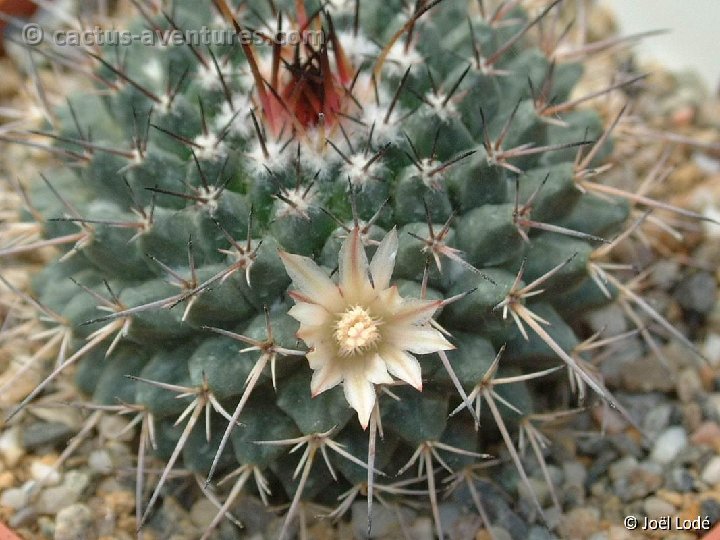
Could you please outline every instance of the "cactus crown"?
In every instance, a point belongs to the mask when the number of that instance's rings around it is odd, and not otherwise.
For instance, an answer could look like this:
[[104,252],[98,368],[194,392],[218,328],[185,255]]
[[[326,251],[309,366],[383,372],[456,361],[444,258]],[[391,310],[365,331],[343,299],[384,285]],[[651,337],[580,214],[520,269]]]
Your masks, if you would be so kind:
[[[71,330],[73,349],[26,403],[71,366],[79,389],[110,411],[137,414],[142,421],[141,456],[151,447],[168,465],[137,523],[145,522],[173,466],[179,462],[210,482],[219,471],[239,471],[239,478],[214,526],[252,475],[259,497],[291,501],[283,536],[303,500],[337,506],[332,517],[340,517],[355,496],[401,498],[402,490],[377,478],[381,471],[400,472],[399,486],[414,476],[408,466],[420,462],[440,537],[436,475],[471,479],[483,447],[501,438],[524,481],[528,482],[514,443],[514,433],[537,433],[537,407],[560,405],[535,391],[567,383],[560,366],[582,396],[587,386],[609,403],[616,403],[588,362],[593,348],[583,341],[581,316],[618,298],[668,328],[667,324],[606,265],[636,204],[652,208],[660,203],[603,185],[601,178],[617,117],[605,130],[598,114],[569,97],[583,70],[577,52],[553,41],[549,17],[557,1],[530,15],[514,2],[502,2],[493,13],[480,2],[458,0],[417,1],[244,2],[174,0],[170,11],[143,4],[131,29],[180,30],[214,27],[252,34],[254,42],[202,48],[194,45],[105,47],[88,53],[78,70],[90,76],[97,88],[50,111],[53,122],[32,135],[55,142],[45,148],[65,162],[32,186],[26,220],[39,220],[41,239],[2,250],[3,256],[55,244],[62,253],[34,279],[34,294],[53,327]],[[300,461],[286,450],[305,446]],[[283,43],[278,36],[295,33],[294,44]],[[532,38],[542,24],[544,40]]]

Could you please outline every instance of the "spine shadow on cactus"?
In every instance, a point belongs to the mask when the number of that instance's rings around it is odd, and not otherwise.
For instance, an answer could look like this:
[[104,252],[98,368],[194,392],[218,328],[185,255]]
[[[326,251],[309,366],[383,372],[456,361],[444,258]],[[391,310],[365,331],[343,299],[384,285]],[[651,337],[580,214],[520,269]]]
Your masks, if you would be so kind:
[[[610,136],[623,111],[605,129],[598,113],[579,104],[637,82],[637,76],[582,99],[570,98],[583,64],[556,62],[560,45],[535,47],[532,32],[559,3],[555,0],[531,18],[515,3],[504,3],[492,14],[461,0],[434,1],[407,13],[399,1],[356,3],[347,1],[262,3],[246,11],[219,0],[210,5],[175,0],[170,13],[144,12],[133,27],[149,23],[159,29],[256,26],[257,17],[280,30],[324,29],[325,43],[282,46],[260,32],[268,47],[234,46],[108,47],[86,59],[97,90],[56,108],[53,124],[24,134],[52,139],[49,151],[73,167],[53,170],[29,187],[27,221],[40,220],[44,240],[0,249],[3,256],[57,244],[62,254],[33,278],[34,302],[52,316],[52,324],[73,333],[73,351],[15,411],[19,410],[72,365],[77,386],[104,413],[132,414],[141,427],[138,455],[138,529],[148,520],[174,465],[181,461],[207,492],[216,472],[234,470],[237,479],[205,537],[218,525],[250,478],[261,500],[291,503],[280,536],[286,536],[304,501],[334,507],[328,514],[339,520],[359,495],[387,504],[426,488],[439,538],[444,536],[437,505],[442,480],[471,491],[480,516],[486,516],[476,486],[487,446],[504,444],[540,516],[545,515],[526,474],[515,439],[528,441],[545,471],[542,426],[568,411],[535,411],[535,379],[563,385],[558,370],[567,368],[570,385],[583,398],[587,386],[607,402],[619,407],[591,363],[593,350],[632,334],[603,338],[580,335],[582,315],[618,299],[693,346],[617,276],[610,250],[636,229],[626,224],[638,207],[701,217],[600,182],[612,145]],[[149,448],[168,463],[142,511],[143,468]],[[304,449],[298,462],[285,448]],[[332,475],[313,463],[319,455]],[[382,471],[399,472],[390,482]]]

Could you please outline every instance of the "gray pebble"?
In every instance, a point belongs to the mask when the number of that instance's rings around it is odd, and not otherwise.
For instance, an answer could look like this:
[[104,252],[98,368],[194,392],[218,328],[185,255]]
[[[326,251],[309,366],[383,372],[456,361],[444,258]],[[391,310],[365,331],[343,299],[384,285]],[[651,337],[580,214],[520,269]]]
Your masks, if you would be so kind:
[[509,532],[503,528],[498,526],[494,526],[490,529],[495,540],[513,540],[513,539]]
[[673,515],[676,511],[674,506],[668,502],[655,496],[651,496],[644,500],[643,507],[644,511],[647,516],[652,519],[657,519],[666,516]]
[[703,393],[702,383],[696,369],[692,368],[685,368],[677,375],[676,392],[681,402],[686,403],[696,398]]
[[647,433],[650,438],[654,438],[667,428],[670,422],[673,407],[669,404],[660,404],[651,409],[643,419],[642,424],[643,430]]
[[716,484],[720,483],[720,456],[714,456],[705,466],[701,474],[701,480],[706,483],[712,486]]
[[56,517],[54,540],[92,540],[95,536],[92,511],[83,504],[74,504],[61,510]]
[[672,469],[669,473],[666,483],[666,488],[679,492],[688,492],[693,490],[695,486],[695,480],[690,472],[685,467],[677,467]]
[[56,446],[67,442],[71,437],[75,435],[75,431],[67,425],[59,422],[36,422],[26,427],[23,431],[22,444],[28,450],[35,450],[47,446]]
[[652,462],[644,462],[628,472],[626,476],[617,477],[613,482],[613,490],[620,499],[625,502],[631,501],[643,498],[661,487],[663,483],[663,469],[660,464]]
[[609,466],[609,476],[612,481],[619,480],[628,476],[638,465],[637,459],[633,456],[626,456]]
[[355,538],[376,538],[397,532],[400,527],[396,514],[392,510],[381,505],[373,504],[372,519],[372,527],[369,537],[367,534],[367,526],[368,520],[367,505],[367,501],[360,501],[353,503],[351,508],[352,526]]
[[650,459],[661,464],[667,464],[673,461],[678,454],[688,445],[688,440],[686,432],[684,428],[678,426],[674,426],[664,430],[656,440],[650,455]]
[[491,523],[500,525],[509,532],[513,540],[525,540],[528,532],[528,526],[510,507],[503,496],[502,492],[496,487],[488,482],[480,481],[476,481],[476,488],[480,496],[481,501],[487,513]]
[[19,510],[10,517],[8,524],[11,528],[20,528],[27,525],[31,525],[37,521],[37,514],[34,508],[28,506]]
[[46,514],[55,514],[67,507],[77,502],[89,484],[89,476],[83,472],[70,470],[66,473],[63,482],[60,486],[50,487],[43,490],[40,494],[36,503],[36,508],[39,513]]
[[684,279],[675,290],[674,295],[678,302],[683,308],[701,313],[708,313],[714,308],[717,291],[717,285],[714,276],[707,272],[700,271]]
[[720,521],[720,501],[714,498],[705,498],[701,503],[701,508],[700,513],[702,517],[707,517],[710,521],[712,525]]
[[30,495],[30,490],[24,487],[12,488],[5,489],[0,496],[0,506],[16,510],[20,509],[26,506],[28,503]]
[[549,532],[547,528],[535,525],[530,528],[528,535],[527,540],[553,540],[555,537]]

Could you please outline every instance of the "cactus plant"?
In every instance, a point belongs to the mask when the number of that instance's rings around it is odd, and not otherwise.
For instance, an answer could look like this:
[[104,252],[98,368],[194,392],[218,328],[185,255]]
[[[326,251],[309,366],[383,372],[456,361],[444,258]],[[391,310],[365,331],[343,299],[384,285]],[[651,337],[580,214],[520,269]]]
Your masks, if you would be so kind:
[[[610,252],[655,209],[693,214],[601,182],[617,117],[605,129],[598,113],[570,95],[584,68],[560,43],[534,39],[533,33],[557,8],[557,0],[530,14],[512,0],[495,9],[465,0],[405,1],[247,2],[174,0],[169,10],[141,1],[132,32],[225,29],[224,35],[253,37],[204,47],[193,43],[110,45],[88,50],[79,69],[97,87],[49,111],[47,126],[7,139],[44,148],[62,161],[29,187],[23,226],[35,221],[40,238],[1,248],[4,256],[56,245],[61,253],[34,278],[31,302],[43,310],[59,350],[57,367],[19,407],[18,411],[62,374],[72,373],[78,387],[104,413],[133,414],[139,424],[138,482],[143,482],[142,463],[150,450],[167,464],[138,518],[138,528],[146,521],[176,463],[204,477],[206,490],[222,470],[238,476],[211,528],[215,527],[243,488],[251,489],[263,499],[290,502],[281,536],[287,536],[303,500],[337,507],[331,516],[340,517],[356,497],[402,498],[386,475],[413,478],[410,466],[419,462],[439,538],[444,536],[437,505],[441,476],[461,481],[483,458],[484,443],[503,440],[523,482],[528,483],[514,440],[518,432],[537,442],[536,380],[595,392],[602,400],[619,407],[588,361],[594,342],[577,323],[583,315],[618,298],[694,349],[690,343],[614,273]],[[648,209],[636,223],[629,218],[635,206]],[[608,87],[602,94],[637,81],[634,77]],[[287,449],[305,448],[299,459]]]

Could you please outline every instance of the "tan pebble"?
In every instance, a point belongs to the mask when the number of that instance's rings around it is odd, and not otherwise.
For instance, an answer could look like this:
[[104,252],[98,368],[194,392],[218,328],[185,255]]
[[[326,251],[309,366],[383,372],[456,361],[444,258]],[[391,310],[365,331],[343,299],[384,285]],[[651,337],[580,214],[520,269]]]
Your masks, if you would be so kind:
[[335,534],[333,526],[329,522],[325,521],[317,521],[313,526],[308,529],[308,537],[313,539],[322,540],[335,540]]
[[704,421],[691,435],[691,442],[696,445],[704,445],[713,446],[720,441],[720,425],[712,421]]
[[682,408],[683,422],[688,432],[693,432],[698,429],[702,422],[703,413],[699,404],[695,402],[683,404]]
[[56,485],[62,480],[62,474],[53,467],[53,463],[58,459],[56,457],[49,459],[45,456],[32,462],[30,468],[30,474],[33,479],[47,486]]
[[706,391],[711,391],[714,386],[715,373],[712,367],[708,365],[704,365],[699,368],[698,373],[699,374],[703,389]]
[[492,540],[492,538],[490,534],[487,530],[488,529],[480,529],[475,536],[475,540]]
[[659,490],[656,494],[658,498],[663,499],[677,508],[682,506],[684,499],[683,494],[666,490]]
[[10,471],[7,471],[0,473],[0,489],[5,489],[13,486],[15,481],[14,474]]
[[676,127],[686,127],[692,124],[694,120],[696,115],[696,108],[690,105],[686,105],[681,107],[680,107],[672,113],[671,118],[672,124]]
[[[116,522],[116,528],[121,531],[125,531],[135,533],[137,527],[135,517],[130,515],[126,515],[118,518]],[[147,530],[144,529],[143,540],[150,540],[152,533],[149,529]]]
[[22,445],[19,427],[15,426],[0,434],[0,455],[2,458],[5,465],[11,468],[15,466],[24,455],[25,451]]
[[693,519],[700,515],[700,511],[701,509],[699,501],[693,499],[690,504],[684,507],[681,511],[678,516],[681,520],[688,519],[692,520]]
[[592,415],[597,425],[603,427],[608,434],[618,434],[623,432],[627,426],[627,422],[620,413],[615,410],[608,407],[594,407],[592,410]]
[[128,514],[134,511],[135,505],[135,498],[132,492],[123,490],[123,491],[112,492],[103,497],[104,503],[116,514]]
[[641,537],[623,527],[617,526],[611,526],[607,531],[607,536],[608,540],[634,540]]

